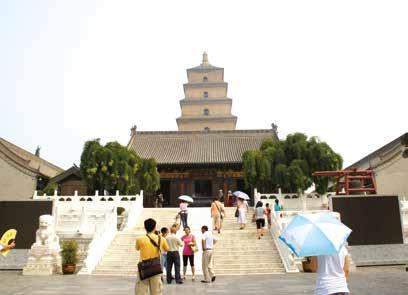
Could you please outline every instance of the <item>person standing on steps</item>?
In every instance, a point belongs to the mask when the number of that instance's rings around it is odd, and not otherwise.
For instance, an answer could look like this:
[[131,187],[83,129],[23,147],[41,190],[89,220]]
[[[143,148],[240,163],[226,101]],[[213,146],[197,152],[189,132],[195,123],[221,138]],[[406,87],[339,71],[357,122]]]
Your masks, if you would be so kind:
[[260,239],[264,235],[265,219],[265,211],[263,207],[263,203],[260,201],[258,201],[256,205],[255,211],[254,214],[255,219],[257,228],[257,238]]
[[173,225],[170,230],[170,233],[166,238],[168,245],[169,249],[167,252],[166,278],[168,284],[171,284],[172,280],[172,276],[171,274],[173,265],[174,263],[175,269],[175,279],[177,284],[182,284],[183,282],[181,278],[180,271],[180,259],[179,248],[183,246],[183,244],[180,239],[176,236],[177,230],[177,226]]
[[237,206],[238,214],[237,221],[240,226],[240,230],[242,230],[245,228],[246,224],[246,215],[248,208],[248,204],[245,200],[238,198],[237,202]]
[[276,217],[276,218],[280,218],[281,216],[281,212],[283,207],[279,204],[279,200],[277,199],[275,199],[274,209],[274,213]]
[[[168,251],[169,249],[166,239],[160,237],[155,234],[156,228],[156,220],[149,218],[144,221],[144,225],[147,235],[137,238],[136,243],[136,250],[140,252],[140,256],[139,260],[143,261],[148,260],[159,257],[160,255],[159,247],[161,251]],[[161,273],[152,277],[142,280],[141,280],[139,274],[136,279],[135,294],[138,295],[159,295],[163,294],[161,278]]]
[[218,198],[214,198],[213,202],[211,204],[211,215],[213,223],[213,229],[214,231],[218,231],[218,233],[221,233],[221,231],[223,220],[225,216],[225,212],[224,205],[220,202]]
[[180,210],[180,218],[182,223],[183,229],[187,226],[188,226],[188,221],[187,223],[188,215],[188,203],[184,201],[181,201],[179,206]]
[[214,282],[216,278],[215,274],[213,270],[213,248],[216,242],[216,240],[213,235],[211,231],[208,231],[208,227],[204,225],[201,229],[202,235],[202,247],[203,251],[202,258],[202,266],[204,278],[205,279],[200,282],[205,283],[207,283]]
[[195,236],[192,234],[189,226],[186,226],[185,231],[185,235],[180,239],[184,242],[183,255],[183,279],[185,279],[187,268],[187,267],[189,261],[192,272],[192,281],[195,281],[195,276],[194,255],[194,250],[192,249],[197,249],[196,240]]
[[266,203],[265,214],[266,216],[266,220],[268,225],[268,229],[271,229],[271,210],[269,206],[269,203]]

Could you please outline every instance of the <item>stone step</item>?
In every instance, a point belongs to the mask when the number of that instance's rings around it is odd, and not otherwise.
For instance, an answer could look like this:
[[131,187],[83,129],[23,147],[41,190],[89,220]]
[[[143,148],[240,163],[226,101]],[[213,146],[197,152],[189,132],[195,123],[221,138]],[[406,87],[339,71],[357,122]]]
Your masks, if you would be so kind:
[[249,275],[264,274],[277,274],[277,273],[281,274],[285,273],[285,269],[283,267],[281,268],[268,268],[260,269],[262,268],[252,269],[244,269],[246,268],[240,269],[229,269],[231,268],[225,269],[214,269],[216,275],[244,275],[251,274]]

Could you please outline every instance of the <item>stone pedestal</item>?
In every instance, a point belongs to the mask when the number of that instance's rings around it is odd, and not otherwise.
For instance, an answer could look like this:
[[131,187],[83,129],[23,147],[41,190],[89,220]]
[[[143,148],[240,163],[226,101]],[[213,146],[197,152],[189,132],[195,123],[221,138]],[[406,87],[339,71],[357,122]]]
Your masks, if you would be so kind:
[[36,241],[31,248],[26,266],[23,270],[23,275],[45,275],[60,274],[62,273],[61,260],[59,240],[55,232],[53,216],[48,215],[42,215],[40,218],[40,226],[36,233]]
[[47,275],[60,274],[62,273],[61,264],[61,257],[59,253],[52,249],[47,246],[36,246],[35,243],[29,253],[28,261],[26,266],[23,270],[23,275]]

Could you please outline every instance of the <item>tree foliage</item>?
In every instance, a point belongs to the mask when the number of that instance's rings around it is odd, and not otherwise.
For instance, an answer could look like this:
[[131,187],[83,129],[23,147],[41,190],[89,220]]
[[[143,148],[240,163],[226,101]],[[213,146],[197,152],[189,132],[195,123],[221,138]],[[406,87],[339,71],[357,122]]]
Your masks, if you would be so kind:
[[314,184],[318,193],[326,193],[328,186],[329,178],[323,177],[313,177],[311,173],[321,170],[338,170],[342,168],[343,161],[341,156],[333,151],[327,143],[321,141],[316,137],[309,138],[304,134],[300,133],[296,133],[287,136],[286,140],[278,141],[271,139],[266,139],[262,144],[259,150],[254,150],[246,151],[243,155],[243,160],[244,180],[247,187],[257,187],[263,190],[274,191],[279,187],[286,192],[296,192],[299,190],[304,190]]
[[85,143],[81,157],[81,162],[80,166],[81,172],[85,179],[89,191],[99,190],[100,191],[106,190],[110,194],[114,194],[118,189],[121,194],[135,194],[142,189],[148,192],[152,192],[158,189],[160,184],[160,177],[158,172],[156,163],[154,159],[142,159],[133,151],[128,149],[117,142],[110,142],[103,146],[100,143],[99,139],[88,141]]

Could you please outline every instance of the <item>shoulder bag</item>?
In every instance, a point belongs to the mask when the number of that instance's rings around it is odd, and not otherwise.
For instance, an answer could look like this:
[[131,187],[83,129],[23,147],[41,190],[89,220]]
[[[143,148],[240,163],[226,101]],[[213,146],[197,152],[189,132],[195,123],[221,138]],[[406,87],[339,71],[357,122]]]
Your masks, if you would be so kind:
[[141,280],[144,280],[159,274],[163,274],[162,267],[160,261],[160,255],[161,251],[160,246],[161,242],[161,238],[159,235],[158,240],[158,244],[152,239],[147,235],[146,235],[154,246],[158,248],[159,252],[159,256],[158,257],[142,261],[138,263],[138,269],[139,275]]
[[234,215],[235,217],[239,217],[239,211],[238,206],[237,208]]
[[223,213],[220,209],[216,202],[214,202],[214,206],[215,205],[217,209],[220,214],[221,221],[224,217],[224,214]]

